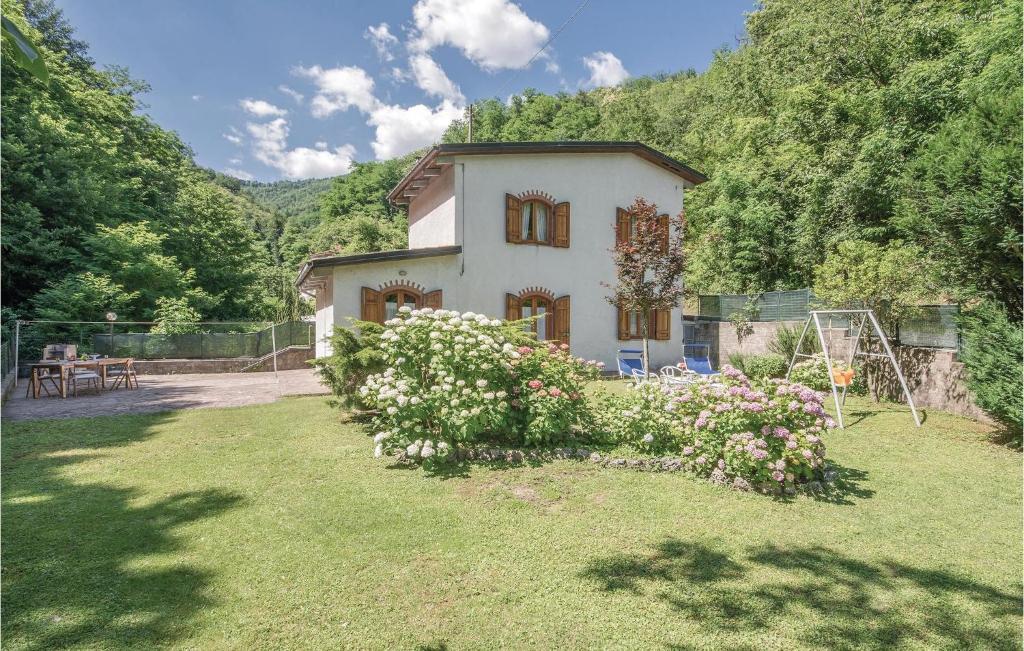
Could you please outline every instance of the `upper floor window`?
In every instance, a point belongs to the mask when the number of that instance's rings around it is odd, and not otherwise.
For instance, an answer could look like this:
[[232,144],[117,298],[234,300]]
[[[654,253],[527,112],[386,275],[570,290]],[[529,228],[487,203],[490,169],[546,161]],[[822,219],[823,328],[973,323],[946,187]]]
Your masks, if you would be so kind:
[[569,247],[570,223],[570,206],[568,202],[555,202],[549,195],[536,191],[528,191],[519,195],[505,194],[505,221],[506,241],[515,244],[528,244],[547,245],[564,248]]
[[529,243],[549,243],[548,223],[548,205],[538,200],[521,201],[521,214],[522,218],[521,233],[521,241]]

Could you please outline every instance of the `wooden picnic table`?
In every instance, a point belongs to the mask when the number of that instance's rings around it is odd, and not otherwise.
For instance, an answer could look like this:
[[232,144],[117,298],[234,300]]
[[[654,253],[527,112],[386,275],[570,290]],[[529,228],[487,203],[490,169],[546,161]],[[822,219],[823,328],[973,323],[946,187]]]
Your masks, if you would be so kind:
[[45,369],[56,370],[60,375],[59,391],[62,398],[67,398],[67,381],[74,368],[90,368],[95,369],[101,380],[102,389],[106,389],[107,370],[109,366],[125,365],[130,358],[97,358],[99,359],[70,361],[60,360],[44,360],[30,365],[31,371],[31,382],[33,398],[40,398],[41,380],[39,371]]

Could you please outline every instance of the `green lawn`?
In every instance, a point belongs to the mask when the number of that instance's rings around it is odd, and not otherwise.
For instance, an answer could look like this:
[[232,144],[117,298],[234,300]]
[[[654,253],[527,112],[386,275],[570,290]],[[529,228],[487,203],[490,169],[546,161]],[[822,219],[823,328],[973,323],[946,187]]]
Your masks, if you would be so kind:
[[848,413],[854,427],[828,435],[829,454],[842,469],[845,487],[829,501],[800,497],[786,501],[719,488],[680,474],[647,474],[566,461],[516,468],[471,465],[439,477],[373,460],[368,431],[345,422],[319,398],[301,398],[255,407],[64,421],[9,423],[3,429],[3,640],[5,649],[78,647],[293,648],[752,648],[1021,648],[1021,455],[986,441],[985,428],[951,416],[930,412],[924,429],[915,430],[907,413],[855,400]]

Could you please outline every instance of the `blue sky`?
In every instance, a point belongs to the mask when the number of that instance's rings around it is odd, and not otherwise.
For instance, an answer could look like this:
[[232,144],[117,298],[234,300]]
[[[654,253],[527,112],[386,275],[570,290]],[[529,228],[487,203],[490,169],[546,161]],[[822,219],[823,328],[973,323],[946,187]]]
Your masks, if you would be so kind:
[[200,165],[258,180],[331,176],[345,172],[352,162],[392,157],[433,142],[451,118],[460,114],[467,102],[494,96],[505,97],[528,87],[550,92],[619,84],[623,78],[690,68],[705,70],[717,48],[735,46],[743,31],[744,13],[753,9],[753,0],[665,0],[646,2],[591,0],[539,58],[527,67],[527,61],[579,7],[581,0],[422,0],[399,2],[224,0],[194,1],[56,0],[100,64],[123,65],[153,88],[144,98],[148,113],[163,127],[175,130],[194,150]]

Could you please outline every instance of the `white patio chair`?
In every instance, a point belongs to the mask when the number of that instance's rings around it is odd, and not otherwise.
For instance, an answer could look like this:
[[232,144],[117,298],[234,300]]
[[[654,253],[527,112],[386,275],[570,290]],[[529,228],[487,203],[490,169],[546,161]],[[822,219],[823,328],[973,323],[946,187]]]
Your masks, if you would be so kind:
[[674,386],[680,386],[695,381],[697,375],[692,372],[681,369],[676,366],[663,366],[659,372],[659,379],[662,384]]

